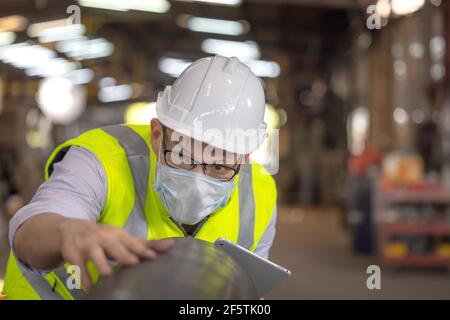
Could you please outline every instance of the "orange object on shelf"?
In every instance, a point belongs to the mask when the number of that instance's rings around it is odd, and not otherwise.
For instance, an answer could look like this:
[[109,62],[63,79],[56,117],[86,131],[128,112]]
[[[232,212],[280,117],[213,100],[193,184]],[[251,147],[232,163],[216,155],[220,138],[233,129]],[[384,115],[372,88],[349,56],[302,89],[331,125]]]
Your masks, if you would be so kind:
[[450,244],[446,243],[445,244],[441,244],[437,245],[436,250],[436,255],[443,258],[450,258]]
[[382,185],[387,186],[414,186],[422,183],[424,179],[424,166],[423,159],[417,154],[410,152],[411,153],[396,151],[385,156],[382,162],[382,178],[381,176]]
[[386,257],[397,258],[404,257],[408,255],[408,247],[405,243],[401,242],[394,242],[385,244],[383,251],[383,252]]

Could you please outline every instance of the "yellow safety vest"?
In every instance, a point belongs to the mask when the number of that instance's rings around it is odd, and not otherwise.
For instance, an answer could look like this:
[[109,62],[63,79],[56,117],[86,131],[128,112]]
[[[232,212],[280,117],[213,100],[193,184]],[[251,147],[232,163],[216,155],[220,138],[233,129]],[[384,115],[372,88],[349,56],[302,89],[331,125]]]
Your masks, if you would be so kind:
[[[51,175],[54,163],[60,161],[71,146],[82,146],[94,153],[101,163],[107,177],[107,199],[98,222],[123,228],[135,236],[152,240],[186,236],[184,230],[170,216],[153,188],[156,163],[156,156],[151,147],[151,129],[149,125],[114,125],[88,131],[60,145],[50,156],[45,169],[45,180]],[[275,208],[276,198],[276,188],[274,180],[262,166],[254,162],[243,166],[235,179],[236,186],[227,205],[217,210],[201,223],[193,235],[197,239],[213,242],[220,237],[224,237],[253,251],[260,240],[270,221]],[[4,285],[4,293],[7,299],[78,299],[84,296],[84,289],[71,289],[66,285],[70,274],[66,271],[67,263],[44,276],[40,276],[19,264],[11,250],[7,268]],[[91,262],[86,265],[96,281],[99,274]]]

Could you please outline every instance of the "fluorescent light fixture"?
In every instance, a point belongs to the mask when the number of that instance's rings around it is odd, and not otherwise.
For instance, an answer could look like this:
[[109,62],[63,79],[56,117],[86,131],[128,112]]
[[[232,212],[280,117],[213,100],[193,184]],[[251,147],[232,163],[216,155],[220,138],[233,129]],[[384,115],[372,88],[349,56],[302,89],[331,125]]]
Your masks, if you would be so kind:
[[76,51],[81,50],[81,49],[85,43],[85,42],[89,40],[87,37],[83,36],[79,38],[66,40],[57,42],[56,45],[56,50],[62,53],[66,53],[72,51]]
[[167,12],[170,8],[170,3],[166,0],[114,0],[116,1],[108,0],[78,0],[78,2],[81,6],[88,7],[110,10],[119,11],[125,11],[132,10],[150,12],[162,13]]
[[30,68],[26,70],[26,74],[29,76],[52,77],[65,75],[77,68],[77,64],[73,62],[70,62],[62,58],[58,58],[54,59],[51,59],[40,65]]
[[8,31],[4,31],[6,32],[0,32],[0,46],[8,45],[12,44],[15,40],[16,39],[16,35],[14,32]]
[[187,28],[192,31],[199,32],[220,34],[236,36],[240,35],[246,32],[248,28],[248,23],[243,21],[237,21],[207,18],[184,15],[177,21],[180,26]]
[[98,98],[100,101],[105,103],[117,101],[121,101],[126,100],[131,98],[133,94],[133,90],[131,85],[125,84],[121,85],[111,86],[101,88],[98,93]]
[[4,46],[0,52],[0,59],[4,62],[12,65],[18,68],[23,68],[23,69],[35,66],[45,62],[50,59],[54,58],[57,55],[52,50],[36,45],[31,45],[28,43],[25,42],[21,43],[11,45]]
[[69,78],[73,81],[74,84],[78,85],[82,84],[86,84],[92,81],[94,77],[94,74],[92,70],[87,68],[83,68],[85,69],[77,69],[70,72],[67,76]]
[[80,38],[84,34],[85,30],[85,26],[81,24],[68,24],[70,25],[61,26],[53,28],[49,28],[44,30],[40,32],[38,36],[38,40],[42,43],[54,42],[63,40]]
[[56,47],[58,51],[67,55],[68,56],[77,60],[84,60],[97,58],[104,57],[111,55],[114,49],[113,44],[105,39],[101,38],[93,39],[90,40],[84,37],[83,38],[64,41],[57,43]]
[[192,61],[184,59],[178,59],[174,58],[164,57],[159,60],[158,64],[159,68],[162,72],[167,74],[172,77],[178,77],[192,62]]
[[127,11],[128,9],[122,5],[123,4],[119,1],[103,0],[79,0],[78,2],[81,6],[102,9],[118,11]]
[[0,49],[0,60],[1,60],[5,63],[9,63],[11,57],[13,57],[12,52],[15,52],[12,50],[17,50],[17,49],[30,46],[30,44],[25,42],[20,42],[22,43],[18,43],[9,45],[1,46]]
[[[280,68],[279,64],[273,61],[257,60],[249,60],[244,62],[251,70],[256,76],[260,77],[264,77],[275,78],[279,76],[280,72]],[[180,59],[164,57],[159,60],[158,64],[160,71],[167,74],[172,77],[176,78],[193,62],[185,59]]]
[[242,0],[178,0],[176,1],[191,2],[197,2],[215,5],[237,6],[239,6],[242,2]]
[[52,59],[56,57],[55,52],[49,49],[34,45],[33,46],[25,47],[13,50],[8,54],[12,55],[6,60],[15,67],[25,69],[45,64]]
[[202,42],[201,47],[204,52],[212,54],[216,54],[228,57],[234,56],[244,61],[254,59],[260,59],[260,53],[258,45],[252,41],[241,42],[235,41],[212,39],[207,39]]
[[115,86],[117,82],[116,81],[114,78],[110,77],[104,77],[99,80],[99,87],[108,87]]
[[22,16],[18,15],[10,15],[12,16],[8,16],[0,18],[0,31],[12,31],[16,32],[23,31],[28,23],[28,19]]
[[0,60],[13,66],[18,68],[25,69],[28,76],[39,76],[44,77],[64,75],[78,68],[76,63],[67,61],[66,59],[58,58],[55,52],[47,48],[37,45],[32,45],[26,42],[14,44],[0,47]]
[[170,4],[168,1],[164,0],[154,0],[150,1],[146,0],[121,0],[125,4],[127,5],[130,10],[149,12],[163,13],[167,12],[170,8]]
[[279,64],[273,61],[255,60],[251,60],[245,62],[255,75],[259,77],[264,77],[275,78],[279,76],[280,72],[280,68]]
[[425,0],[392,0],[391,3],[391,8],[393,13],[397,15],[407,15],[412,13],[422,8],[424,4]]

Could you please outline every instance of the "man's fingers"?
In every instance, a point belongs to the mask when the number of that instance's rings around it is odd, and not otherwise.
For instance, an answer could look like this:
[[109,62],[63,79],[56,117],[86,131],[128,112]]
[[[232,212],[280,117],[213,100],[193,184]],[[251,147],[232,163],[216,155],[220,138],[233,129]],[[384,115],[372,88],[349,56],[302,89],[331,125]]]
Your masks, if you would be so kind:
[[128,249],[129,250],[138,256],[138,257],[146,259],[151,260],[155,259],[157,257],[157,253],[151,248],[146,245],[147,240],[137,239],[139,238],[134,238],[130,236],[126,236],[123,240],[124,243]]
[[93,246],[89,251],[89,256],[90,260],[94,263],[98,270],[101,276],[107,276],[111,274],[112,272],[112,268],[108,262],[108,260],[104,251],[100,246]]
[[134,254],[129,251],[125,246],[125,245],[120,242],[106,242],[104,245],[106,252],[109,257],[114,259],[118,262],[125,265],[130,266],[135,265],[139,263],[139,258]]

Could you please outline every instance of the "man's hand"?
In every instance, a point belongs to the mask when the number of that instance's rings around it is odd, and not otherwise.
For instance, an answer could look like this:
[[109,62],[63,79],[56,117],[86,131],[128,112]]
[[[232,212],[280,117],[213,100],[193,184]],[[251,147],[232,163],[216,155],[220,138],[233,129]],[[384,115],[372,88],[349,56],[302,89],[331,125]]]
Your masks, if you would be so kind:
[[61,255],[64,260],[80,267],[81,275],[81,283],[87,290],[90,286],[91,282],[85,266],[87,260],[93,261],[101,276],[107,276],[112,273],[112,269],[107,259],[112,259],[126,266],[132,266],[138,264],[141,259],[152,260],[157,257],[157,253],[165,251],[172,246],[173,241],[169,239],[163,240],[151,241],[138,238],[131,236],[123,229],[106,225],[95,224],[89,221],[77,219],[68,219],[60,225],[61,234]]
[[112,269],[107,260],[112,259],[126,266],[131,266],[139,263],[140,259],[152,260],[156,258],[158,253],[166,250],[172,246],[173,241],[169,239],[153,241],[141,239],[131,236],[125,231],[117,227],[97,224],[86,220],[66,218],[53,213],[43,213],[28,219],[16,232],[14,236],[14,247],[17,257],[26,263],[38,269],[47,270],[56,268],[65,261],[79,267],[81,272],[81,284],[88,290],[92,284],[86,269],[86,261],[91,260],[97,268],[101,276],[111,275]]

